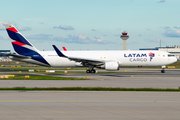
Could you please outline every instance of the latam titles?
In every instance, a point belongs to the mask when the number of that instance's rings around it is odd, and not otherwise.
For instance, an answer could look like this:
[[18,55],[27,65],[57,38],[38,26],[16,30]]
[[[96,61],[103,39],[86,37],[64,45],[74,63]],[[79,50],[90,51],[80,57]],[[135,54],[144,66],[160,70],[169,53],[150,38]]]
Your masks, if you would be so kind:
[[132,62],[147,62],[147,54],[144,53],[140,54],[135,53],[132,53],[128,54],[124,54],[124,58],[125,57],[129,58],[129,61]]

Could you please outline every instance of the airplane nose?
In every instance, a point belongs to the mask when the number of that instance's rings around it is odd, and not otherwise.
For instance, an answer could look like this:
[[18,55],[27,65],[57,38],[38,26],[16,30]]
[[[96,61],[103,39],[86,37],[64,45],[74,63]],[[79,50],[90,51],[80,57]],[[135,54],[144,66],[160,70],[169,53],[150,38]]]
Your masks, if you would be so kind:
[[178,61],[177,60],[176,56],[175,58],[174,56],[174,62]]
[[175,62],[177,61],[177,58],[175,57],[173,57],[172,61]]

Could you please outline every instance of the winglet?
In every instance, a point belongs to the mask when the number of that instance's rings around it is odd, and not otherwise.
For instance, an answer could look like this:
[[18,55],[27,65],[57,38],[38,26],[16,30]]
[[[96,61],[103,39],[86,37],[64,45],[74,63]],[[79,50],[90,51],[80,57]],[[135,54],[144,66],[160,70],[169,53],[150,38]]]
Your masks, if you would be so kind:
[[68,57],[66,56],[54,45],[52,45],[54,49],[58,55],[58,56],[63,57]]
[[64,47],[62,47],[64,51],[66,51],[68,50]]

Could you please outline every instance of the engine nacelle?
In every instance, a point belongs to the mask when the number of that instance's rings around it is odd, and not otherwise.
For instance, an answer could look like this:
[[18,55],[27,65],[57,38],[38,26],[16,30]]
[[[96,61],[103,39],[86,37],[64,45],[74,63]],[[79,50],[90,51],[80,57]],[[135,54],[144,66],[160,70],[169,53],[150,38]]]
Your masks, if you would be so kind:
[[119,62],[115,61],[108,61],[110,62],[105,62],[105,66],[104,64],[105,70],[116,71],[114,70],[119,70]]

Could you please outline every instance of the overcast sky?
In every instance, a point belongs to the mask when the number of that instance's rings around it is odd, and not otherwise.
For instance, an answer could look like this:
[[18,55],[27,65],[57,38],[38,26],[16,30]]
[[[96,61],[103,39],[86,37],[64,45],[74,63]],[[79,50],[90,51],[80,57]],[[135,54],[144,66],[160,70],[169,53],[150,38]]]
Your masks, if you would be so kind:
[[127,41],[127,49],[151,48],[159,46],[161,41],[161,45],[164,46],[180,45],[180,14],[179,16],[180,8],[180,0],[2,0],[0,6],[0,49],[8,49],[13,50],[12,46],[9,39],[6,31],[3,25],[5,23],[10,23],[14,25],[36,48],[40,50],[53,50],[52,44],[56,44],[61,50],[63,45],[69,50],[116,50],[123,50],[123,42],[120,38],[120,36],[123,31],[127,31],[130,37]]

